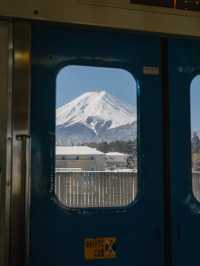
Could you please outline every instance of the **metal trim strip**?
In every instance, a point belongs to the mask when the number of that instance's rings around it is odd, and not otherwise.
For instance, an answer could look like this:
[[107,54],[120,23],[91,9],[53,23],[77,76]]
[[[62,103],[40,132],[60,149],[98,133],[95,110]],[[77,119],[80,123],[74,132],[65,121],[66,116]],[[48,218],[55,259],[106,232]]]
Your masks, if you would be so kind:
[[[4,52],[7,59],[7,64],[5,63],[2,68],[3,72],[1,79],[1,99],[0,97],[1,127],[0,129],[1,133],[1,144],[0,155],[1,159],[0,166],[1,170],[0,183],[0,218],[0,227],[1,231],[0,236],[0,265],[4,266],[8,266],[10,262],[10,211],[11,189],[11,163],[12,141],[12,132],[11,115],[12,81],[12,74],[13,62],[12,58],[13,50],[13,45],[12,47],[13,39],[12,24],[6,21],[2,21],[0,24],[4,29],[4,37],[1,41],[1,44],[6,41],[5,48],[7,45],[7,51]],[[5,86],[2,84],[6,84]]]
[[30,113],[30,63],[31,30],[30,23],[19,22],[15,22],[13,35],[14,39],[14,66],[13,89],[12,114],[13,114],[13,140],[12,144],[13,148],[12,159],[12,180],[11,225],[11,232],[12,236],[11,243],[11,265],[16,266],[21,266],[28,265],[29,241],[29,227],[30,221],[29,217],[30,205],[30,199],[29,195],[30,191],[30,143],[29,139],[30,129],[30,121],[29,117]]

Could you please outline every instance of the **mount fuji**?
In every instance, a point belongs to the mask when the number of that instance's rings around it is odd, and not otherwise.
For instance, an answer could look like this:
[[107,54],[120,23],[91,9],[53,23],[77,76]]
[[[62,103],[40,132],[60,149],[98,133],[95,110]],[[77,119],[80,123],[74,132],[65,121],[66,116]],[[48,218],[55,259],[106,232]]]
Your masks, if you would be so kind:
[[122,101],[105,91],[91,91],[83,94],[71,101],[56,109],[56,141],[57,145],[67,145],[69,146],[95,142],[96,143],[104,142],[125,141],[133,140],[136,138],[137,124],[137,116],[135,108],[122,102]]

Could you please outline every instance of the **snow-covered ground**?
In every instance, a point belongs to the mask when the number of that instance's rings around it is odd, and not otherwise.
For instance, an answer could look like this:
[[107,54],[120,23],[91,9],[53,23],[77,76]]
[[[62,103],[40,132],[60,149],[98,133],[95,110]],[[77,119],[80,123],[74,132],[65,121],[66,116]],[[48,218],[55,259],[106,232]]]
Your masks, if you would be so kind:
[[109,173],[137,173],[137,170],[135,169],[119,169],[111,170],[107,169],[100,171],[94,170],[96,171],[89,171],[83,170],[79,168],[56,168],[56,173],[67,173],[71,172],[80,173],[82,172],[87,173],[106,173],[104,172]]

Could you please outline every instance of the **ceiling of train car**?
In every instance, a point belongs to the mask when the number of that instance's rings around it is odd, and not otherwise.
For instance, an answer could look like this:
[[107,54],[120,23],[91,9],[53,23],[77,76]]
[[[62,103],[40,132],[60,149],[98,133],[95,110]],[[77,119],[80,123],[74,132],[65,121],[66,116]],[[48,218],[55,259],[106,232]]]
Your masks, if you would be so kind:
[[[181,5],[182,0],[176,0],[176,5],[173,4],[171,0],[157,0],[153,1],[141,0],[70,0],[57,0],[55,7],[55,2],[47,0],[21,0],[14,2],[10,0],[0,2],[0,17],[12,17],[46,21],[70,23],[89,25],[115,28],[120,29],[127,29],[136,31],[151,32],[200,37],[200,13],[186,10],[185,5]],[[179,10],[172,8],[165,8],[170,6],[169,1],[175,6],[180,7],[185,10]],[[159,7],[143,5],[138,5],[147,3],[159,5]],[[199,0],[195,0],[195,6],[198,6]],[[189,7],[189,3],[187,9],[194,9]],[[194,0],[187,0],[188,3]]]

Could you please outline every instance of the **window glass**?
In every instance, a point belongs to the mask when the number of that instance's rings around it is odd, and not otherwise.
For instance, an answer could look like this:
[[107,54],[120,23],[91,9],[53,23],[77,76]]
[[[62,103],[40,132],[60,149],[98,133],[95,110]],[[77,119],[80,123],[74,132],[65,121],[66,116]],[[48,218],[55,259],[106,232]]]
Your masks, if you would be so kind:
[[61,203],[68,207],[77,208],[118,207],[125,206],[131,203],[135,198],[137,190],[137,131],[136,82],[132,75],[127,71],[120,69],[80,66],[72,66],[65,67],[58,73],[56,87],[56,146],[55,163],[56,167],[55,176],[55,190],[57,197]]
[[191,143],[192,163],[192,179],[193,191],[194,195],[199,202],[200,200],[200,75],[197,75],[193,80],[191,84]]

